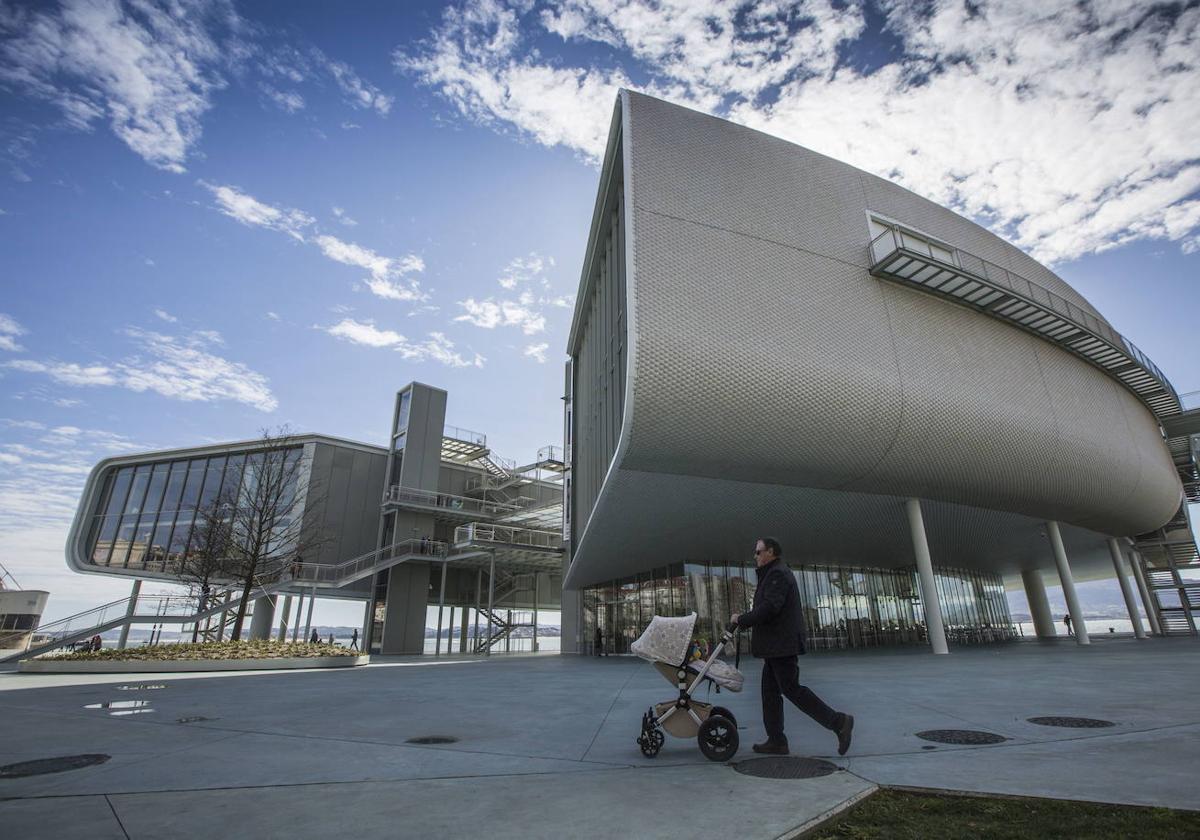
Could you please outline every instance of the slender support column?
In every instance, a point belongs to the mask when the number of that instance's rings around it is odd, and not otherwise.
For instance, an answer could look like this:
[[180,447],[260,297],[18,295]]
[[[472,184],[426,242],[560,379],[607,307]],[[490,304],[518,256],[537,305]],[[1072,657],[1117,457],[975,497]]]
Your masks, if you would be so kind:
[[906,501],[906,507],[918,572],[923,607],[929,641],[935,654],[949,654],[927,539],[919,499],[911,498]]
[[[443,625],[443,614],[445,603],[446,569],[447,563],[442,561],[441,576],[439,598],[439,608],[437,630],[437,634],[435,638],[435,656],[440,655],[441,645],[441,636]],[[447,643],[447,653],[451,652]]]
[[[298,597],[296,608],[296,619],[292,627],[291,640],[293,644],[297,642],[300,629],[300,617],[303,611],[305,597],[303,591]],[[305,641],[308,641],[306,636]]]
[[310,592],[308,603],[308,610],[306,616],[306,620],[304,634],[304,639],[307,643],[311,637],[312,619],[316,593],[315,585]]
[[1111,537],[1108,542],[1115,573],[1129,614],[1134,633],[1137,639],[1145,639],[1146,635],[1130,584],[1124,572],[1121,549],[1117,539]]
[[470,610],[467,606],[462,607],[459,649],[461,653],[466,653],[467,648],[468,630]]
[[1021,571],[1022,579],[1035,629],[1036,638],[1054,638],[1056,634],[1056,628],[1050,608],[1043,579],[1040,571],[1035,569]]
[[447,624],[447,654],[452,654],[454,651],[455,608],[452,604],[450,608],[449,618]]
[[1082,609],[1079,603],[1058,523],[1054,521],[1048,521],[1046,525],[1067,606],[1076,640],[1079,645],[1089,645],[1090,641]]
[[479,640],[479,608],[481,603],[482,593],[482,568],[477,568],[477,581],[475,605],[474,628],[473,647],[478,648]]
[[[382,648],[382,639],[375,639],[373,634],[374,628],[374,619],[373,608],[375,605],[375,600],[372,597],[365,602],[364,609],[363,626],[360,635],[360,645],[359,652],[363,654],[370,654],[376,643]],[[367,634],[371,634],[370,638]]]
[[[135,579],[132,585],[131,593],[126,615],[130,617],[136,614],[136,608],[142,583],[141,579]],[[130,626],[127,622],[121,629],[118,644],[118,649],[125,649],[127,645]]]
[[533,614],[533,627],[531,648],[531,652],[537,653],[538,649],[537,631],[538,625],[538,601],[540,577],[540,572],[534,572]]
[[1159,636],[1163,635],[1161,625],[1155,603],[1141,567],[1140,558],[1137,552],[1132,551],[1129,558],[1130,565],[1151,629],[1151,633]]
[[[487,639],[490,640],[493,632],[494,583],[495,567],[495,552],[492,551],[490,557],[489,577],[488,600],[488,606]],[[487,644],[486,655],[490,657],[491,649],[491,645]]]
[[287,641],[287,632],[289,624],[290,613],[293,597],[290,595],[285,595],[282,614],[279,625],[278,640],[285,642]]

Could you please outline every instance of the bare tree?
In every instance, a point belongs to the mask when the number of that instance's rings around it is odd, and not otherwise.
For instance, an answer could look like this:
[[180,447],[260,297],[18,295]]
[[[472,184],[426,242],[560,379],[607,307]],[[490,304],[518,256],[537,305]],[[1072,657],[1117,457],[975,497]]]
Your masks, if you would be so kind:
[[[318,530],[304,527],[303,505],[297,503],[303,480],[307,475],[295,437],[286,426],[274,431],[263,429],[260,445],[247,457],[241,487],[234,502],[231,519],[230,579],[240,584],[242,595],[231,637],[235,641],[240,639],[249,600],[255,586],[273,583],[299,566],[302,556],[316,556],[325,539]],[[317,488],[310,482],[306,489],[307,506],[317,502]]]
[[[230,581],[234,568],[233,533],[233,516],[236,498],[228,492],[215,498],[197,510],[185,555],[179,562],[178,575],[188,585],[190,595],[197,599],[197,612],[202,612],[211,605],[210,599],[216,590]],[[199,637],[199,623],[193,627],[193,644]]]

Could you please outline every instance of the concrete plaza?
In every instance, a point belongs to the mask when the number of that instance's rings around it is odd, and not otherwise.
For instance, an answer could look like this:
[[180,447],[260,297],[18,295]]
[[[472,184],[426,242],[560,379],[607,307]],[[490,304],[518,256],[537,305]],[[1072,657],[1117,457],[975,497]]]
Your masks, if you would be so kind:
[[[648,664],[635,659],[550,656],[384,659],[354,670],[136,676],[0,675],[0,765],[56,756],[103,752],[113,758],[100,766],[0,782],[0,823],[6,836],[29,838],[304,837],[610,837],[780,837],[882,784],[1200,809],[1200,642],[1190,638],[1144,640],[1101,638],[1088,649],[1066,641],[955,649],[949,657],[908,649],[805,656],[802,678],[833,706],[857,715],[854,745],[846,758],[836,756],[834,738],[789,707],[788,728],[793,754],[831,759],[843,770],[815,780],[766,780],[705,760],[694,742],[671,739],[656,759],[644,759],[634,742],[643,710],[674,692]],[[736,761],[752,758],[750,743],[761,739],[757,661],[742,659],[748,690],[711,697],[737,715],[742,742]],[[913,734],[928,729],[981,729],[1009,739],[994,746],[936,746]],[[1116,725],[1106,729],[1069,729],[1032,725],[1026,718],[1061,715],[1108,719]],[[457,738],[445,746],[407,743],[425,735]],[[146,700],[143,707],[85,708],[90,705]]]

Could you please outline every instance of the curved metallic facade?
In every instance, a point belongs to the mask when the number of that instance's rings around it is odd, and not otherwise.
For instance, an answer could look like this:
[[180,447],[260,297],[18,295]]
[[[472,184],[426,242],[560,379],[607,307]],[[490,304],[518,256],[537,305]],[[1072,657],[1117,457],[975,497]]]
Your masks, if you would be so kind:
[[[627,91],[621,95],[605,172],[620,171],[618,190],[624,215],[622,290],[628,332],[621,426],[594,505],[574,506],[571,588],[668,561],[738,550],[764,526],[830,563],[911,564],[899,503],[906,496],[928,500],[956,537],[944,543],[948,563],[1007,572],[1051,563],[1038,528],[1047,518],[1068,524],[1067,539],[1083,554],[1104,535],[1131,536],[1158,528],[1178,510],[1183,490],[1154,413],[1121,382],[1066,349],[982,312],[870,275],[871,219],[895,223],[999,265],[1102,319],[1082,296],[1023,252],[962,217],[889,182],[777,138]],[[584,276],[570,350],[574,360],[597,320],[588,316],[598,256],[592,253]],[[576,407],[574,461],[588,456],[590,443]],[[585,384],[577,371],[572,395],[578,407]]]

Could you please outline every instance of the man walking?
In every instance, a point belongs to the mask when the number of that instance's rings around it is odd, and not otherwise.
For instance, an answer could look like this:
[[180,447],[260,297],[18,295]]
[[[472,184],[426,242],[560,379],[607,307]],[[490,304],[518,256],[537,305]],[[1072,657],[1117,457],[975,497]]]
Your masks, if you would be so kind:
[[792,573],[784,563],[780,543],[766,536],[757,541],[755,549],[757,583],[751,611],[744,614],[733,614],[730,620],[739,627],[752,628],[751,653],[763,660],[761,694],[766,742],[752,745],[755,753],[787,755],[789,750],[784,728],[784,709],[782,699],[786,697],[811,718],[838,736],[838,755],[844,755],[850,746],[854,721],[853,715],[834,711],[806,686],[799,685],[797,656],[804,653],[803,623],[798,586]]

